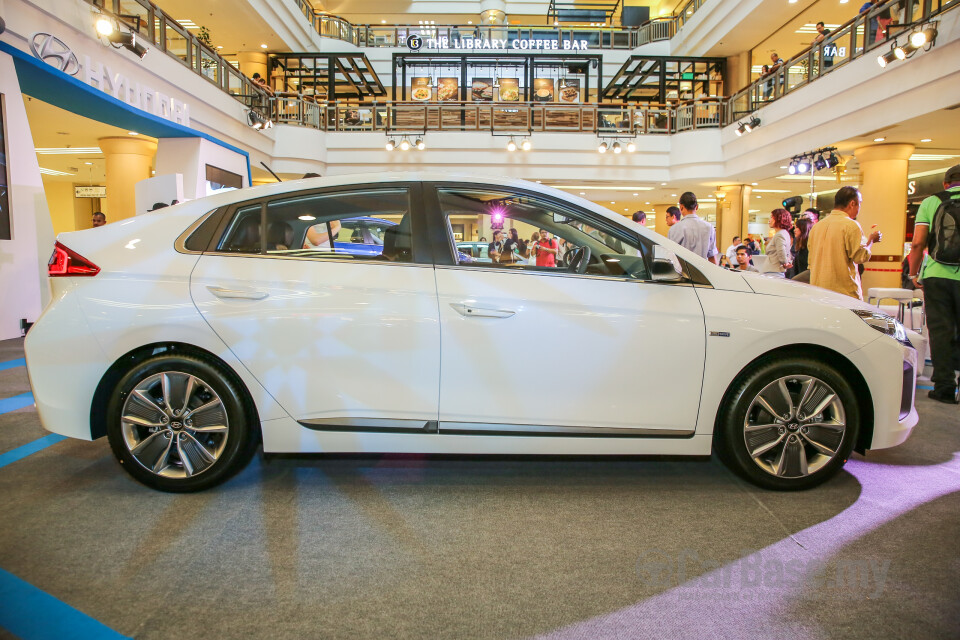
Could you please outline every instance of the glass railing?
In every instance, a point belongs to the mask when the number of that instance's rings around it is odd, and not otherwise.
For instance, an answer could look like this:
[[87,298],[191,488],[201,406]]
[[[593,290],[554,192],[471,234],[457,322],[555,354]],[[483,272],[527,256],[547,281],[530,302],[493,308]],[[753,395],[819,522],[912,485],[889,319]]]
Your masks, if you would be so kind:
[[220,89],[244,103],[247,107],[267,115],[271,107],[268,94],[210,47],[148,0],[86,0],[128,28],[143,42],[173,58]]
[[384,101],[359,104],[342,102],[317,102],[307,97],[291,95],[271,97],[272,117],[277,124],[288,124],[335,132],[379,132],[389,135],[420,132],[463,131],[484,131],[494,133],[568,132],[627,137],[649,134],[664,134],[705,129],[716,129],[723,126],[723,100],[718,98],[705,98],[678,105],[596,104],[547,104],[535,102],[500,103],[456,102],[432,103]]
[[914,25],[934,18],[944,12],[960,6],[960,0],[948,0],[944,2],[933,2],[929,0],[887,0],[856,16],[836,29],[821,41],[794,55],[775,71],[759,78],[745,88],[730,97],[727,104],[728,124],[740,119],[764,106],[865,55],[885,52],[897,37],[913,29]]

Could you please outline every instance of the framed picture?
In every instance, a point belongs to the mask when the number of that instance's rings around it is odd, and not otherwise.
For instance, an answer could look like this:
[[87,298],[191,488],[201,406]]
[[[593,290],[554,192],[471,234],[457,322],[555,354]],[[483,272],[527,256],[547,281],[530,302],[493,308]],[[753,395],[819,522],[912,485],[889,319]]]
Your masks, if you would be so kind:
[[519,79],[515,78],[500,78],[499,83],[499,97],[500,101],[520,101]]
[[438,101],[455,101],[459,100],[459,92],[458,79],[454,77],[442,77],[438,79],[437,97]]
[[431,100],[433,93],[431,78],[427,77],[413,77],[411,80],[411,99],[415,101],[427,101]]
[[555,100],[555,90],[554,79],[550,78],[538,78],[533,81],[533,101],[552,102]]
[[477,101],[492,101],[493,97],[493,78],[474,78],[472,82],[471,93],[472,100]]
[[560,102],[571,103],[576,103],[580,102],[580,79],[568,79],[562,81],[559,91],[559,98]]

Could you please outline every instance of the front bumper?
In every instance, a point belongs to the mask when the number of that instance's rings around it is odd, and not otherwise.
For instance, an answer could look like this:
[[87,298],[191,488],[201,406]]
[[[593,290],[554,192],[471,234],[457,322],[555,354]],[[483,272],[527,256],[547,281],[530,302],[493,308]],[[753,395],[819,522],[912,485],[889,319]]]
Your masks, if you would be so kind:
[[918,369],[918,358],[916,350],[886,336],[882,336],[848,356],[866,380],[872,397],[874,418],[872,437],[867,449],[882,449],[899,445],[907,439],[919,420],[915,405],[916,378]]

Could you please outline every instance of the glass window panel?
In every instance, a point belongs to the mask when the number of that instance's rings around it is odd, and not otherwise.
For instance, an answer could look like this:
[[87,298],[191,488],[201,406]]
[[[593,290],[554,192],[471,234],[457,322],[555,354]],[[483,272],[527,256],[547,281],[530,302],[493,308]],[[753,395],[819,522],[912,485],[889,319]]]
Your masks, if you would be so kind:
[[143,3],[136,0],[120,0],[119,5],[119,14],[122,20],[138,33],[143,38],[152,41],[149,19],[150,10],[148,6]]
[[202,74],[214,83],[219,84],[219,65],[218,61],[214,55],[202,49],[201,50],[200,54],[201,72]]
[[164,20],[164,25],[166,41],[166,51],[179,58],[185,63],[188,63],[188,39],[186,34],[170,23]]

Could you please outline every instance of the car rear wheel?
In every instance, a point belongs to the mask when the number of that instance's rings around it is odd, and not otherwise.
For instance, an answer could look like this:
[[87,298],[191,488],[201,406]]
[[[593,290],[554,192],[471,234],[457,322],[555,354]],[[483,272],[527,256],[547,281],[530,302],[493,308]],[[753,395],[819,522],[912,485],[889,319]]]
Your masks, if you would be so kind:
[[728,465],[746,479],[761,487],[778,490],[796,490],[814,487],[834,476],[847,461],[856,440],[860,417],[854,391],[848,382],[835,368],[819,361],[797,357],[767,361],[749,370],[735,383],[725,404],[719,427],[719,446]]
[[209,488],[226,480],[248,462],[256,446],[255,425],[250,424],[245,406],[243,393],[235,382],[218,367],[202,359],[183,355],[160,355],[138,364],[121,379],[109,403],[107,435],[115,456],[128,473],[147,486],[168,492],[189,492]]

